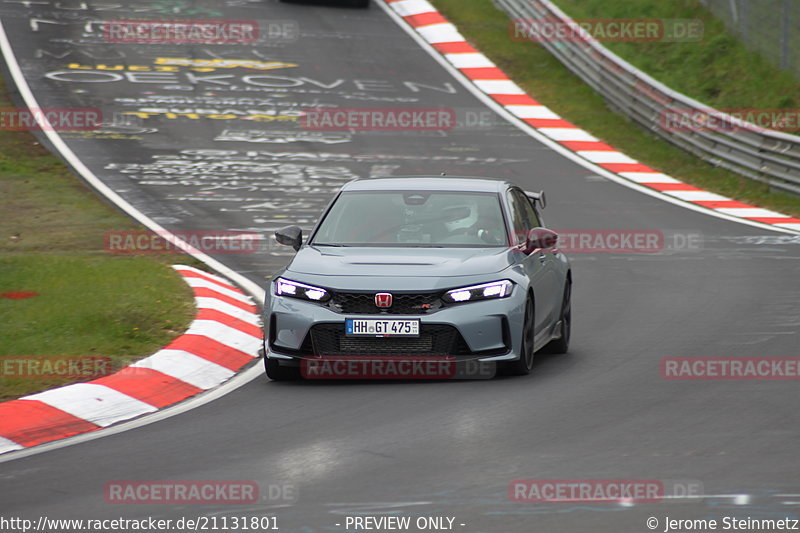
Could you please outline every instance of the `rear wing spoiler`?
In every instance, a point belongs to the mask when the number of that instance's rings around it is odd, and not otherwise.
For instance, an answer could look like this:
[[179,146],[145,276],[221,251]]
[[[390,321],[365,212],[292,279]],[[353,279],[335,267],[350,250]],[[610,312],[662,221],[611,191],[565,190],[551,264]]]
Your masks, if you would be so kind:
[[543,190],[537,192],[525,191],[525,195],[540,209],[544,209],[546,206],[546,201],[545,194]]

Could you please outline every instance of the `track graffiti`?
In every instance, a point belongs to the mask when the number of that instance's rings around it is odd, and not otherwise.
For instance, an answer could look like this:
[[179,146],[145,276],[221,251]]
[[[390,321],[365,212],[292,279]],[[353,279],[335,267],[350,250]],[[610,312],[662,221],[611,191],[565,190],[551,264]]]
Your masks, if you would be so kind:
[[313,142],[325,144],[334,144],[347,143],[352,141],[352,135],[338,133],[301,131],[297,132],[291,131],[238,130],[233,130],[229,129],[224,131],[213,140],[218,141],[230,141],[254,143],[279,144],[285,144],[297,142]]

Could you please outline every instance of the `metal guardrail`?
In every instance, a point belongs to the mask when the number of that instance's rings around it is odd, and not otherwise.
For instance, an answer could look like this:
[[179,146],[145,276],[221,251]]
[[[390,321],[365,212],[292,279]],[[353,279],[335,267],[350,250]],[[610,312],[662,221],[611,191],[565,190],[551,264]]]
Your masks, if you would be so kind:
[[[764,129],[707,106],[662,84],[611,52],[596,41],[572,37],[556,41],[544,39],[538,41],[570,70],[601,94],[611,106],[655,134],[714,165],[728,169],[750,179],[769,184],[772,188],[800,196],[800,136]],[[574,21],[549,0],[492,0],[514,20],[525,21],[545,20],[549,24],[555,22],[568,24]],[[692,124],[701,124],[707,118],[725,127],[664,127],[670,117],[680,116],[691,117]]]

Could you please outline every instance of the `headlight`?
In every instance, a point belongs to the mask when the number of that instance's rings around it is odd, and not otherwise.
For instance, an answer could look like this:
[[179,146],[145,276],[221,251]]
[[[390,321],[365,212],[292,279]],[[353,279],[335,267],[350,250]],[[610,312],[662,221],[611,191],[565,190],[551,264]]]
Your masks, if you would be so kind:
[[289,280],[282,278],[278,278],[274,284],[274,290],[276,295],[290,297],[316,302],[325,302],[330,299],[331,295],[325,289]]
[[448,303],[458,303],[508,297],[511,293],[514,285],[510,280],[503,280],[494,282],[451,290],[443,296],[443,300]]

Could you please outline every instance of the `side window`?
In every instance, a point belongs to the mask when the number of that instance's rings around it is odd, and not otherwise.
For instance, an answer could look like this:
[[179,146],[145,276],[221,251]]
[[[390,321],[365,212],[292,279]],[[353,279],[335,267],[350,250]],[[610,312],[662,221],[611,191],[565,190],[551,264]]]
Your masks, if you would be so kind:
[[528,229],[542,226],[537,213],[530,199],[520,190],[516,189],[511,191],[511,193],[515,198],[518,204],[522,206],[525,220],[528,225]]
[[523,196],[521,200],[519,191],[515,190],[510,190],[507,194],[507,198],[510,206],[513,229],[513,242],[516,244],[523,244],[526,239],[527,231],[532,228],[530,219],[526,210],[527,199]]
[[521,198],[521,200],[524,204],[527,215],[528,220],[530,224],[530,228],[541,227],[541,223],[535,209],[532,204],[530,199],[521,192],[519,191],[515,191]]

